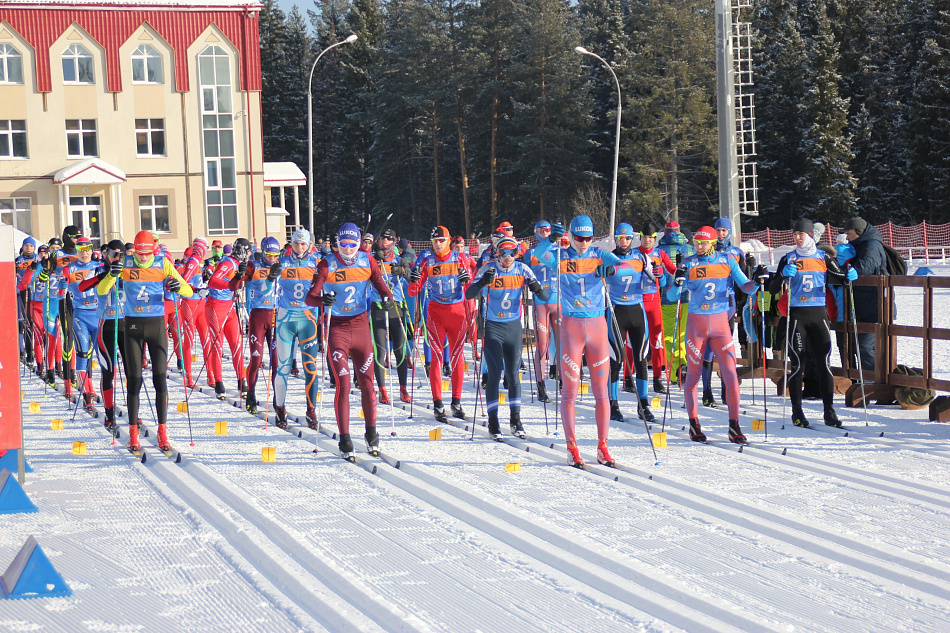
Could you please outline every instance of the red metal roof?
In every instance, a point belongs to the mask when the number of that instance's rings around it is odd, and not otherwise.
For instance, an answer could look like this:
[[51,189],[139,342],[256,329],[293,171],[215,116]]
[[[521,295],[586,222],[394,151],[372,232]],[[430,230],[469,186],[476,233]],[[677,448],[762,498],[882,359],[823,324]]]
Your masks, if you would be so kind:
[[213,23],[240,53],[240,90],[261,91],[259,32],[256,7],[234,7],[218,9],[190,10],[185,7],[170,7],[160,10],[144,4],[144,10],[103,8],[97,7],[93,10],[78,8],[12,8],[0,5],[0,20],[9,23],[36,51],[37,87],[40,92],[51,92],[50,47],[74,23],[83,29],[104,48],[107,68],[107,91],[122,92],[119,47],[145,22],[160,35],[174,50],[175,88],[180,92],[190,91],[186,49]]

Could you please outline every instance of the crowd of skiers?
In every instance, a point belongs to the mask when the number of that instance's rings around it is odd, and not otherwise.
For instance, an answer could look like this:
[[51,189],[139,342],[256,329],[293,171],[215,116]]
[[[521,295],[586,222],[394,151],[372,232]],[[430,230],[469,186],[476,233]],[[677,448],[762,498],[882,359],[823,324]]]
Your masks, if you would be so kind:
[[[738,322],[740,343],[771,340],[773,351],[787,350],[793,424],[809,426],[801,405],[807,354],[824,404],[824,424],[841,426],[834,411],[829,304],[858,276],[860,257],[855,249],[873,228],[855,217],[832,249],[817,245],[822,227],[802,218],[793,225],[795,245],[772,273],[732,243],[732,226],[726,217],[689,235],[676,223],[615,226],[612,249],[593,246],[594,226],[589,216],[576,216],[567,227],[541,219],[534,227],[534,240],[516,240],[511,223],[501,223],[483,252],[440,225],[432,229],[428,246],[418,254],[390,228],[375,237],[349,222],[318,244],[307,229],[297,229],[286,244],[267,236],[259,246],[242,237],[229,244],[200,237],[176,260],[153,233],[141,230],[129,244],[115,239],[99,249],[73,225],[43,245],[26,237],[16,261],[22,360],[52,387],[61,379],[66,397],[94,411],[93,355],[98,359],[105,427],[116,431],[116,387],[125,391],[130,450],[139,450],[139,414],[144,368],[151,367],[158,447],[167,451],[168,367],[178,371],[187,393],[202,379],[222,400],[228,396],[222,366],[227,342],[238,390],[249,413],[273,410],[278,427],[287,427],[286,399],[290,377],[303,375],[308,425],[318,427],[325,376],[329,377],[342,457],[353,459],[349,397],[353,375],[360,393],[368,451],[378,455],[377,406],[391,403],[384,376],[394,367],[401,402],[412,403],[410,381],[418,366],[427,371],[435,419],[467,418],[462,406],[466,342],[481,378],[474,386],[487,411],[489,435],[500,440],[500,383],[506,388],[510,433],[526,437],[520,417],[522,356],[527,344],[531,388],[543,404],[558,398],[570,465],[584,466],[575,441],[575,403],[586,376],[595,404],[599,463],[613,465],[607,444],[610,420],[623,420],[618,390],[636,393],[638,418],[654,421],[650,405],[650,365],[653,393],[666,394],[672,382],[684,388],[691,439],[705,441],[699,418],[699,382],[703,382],[702,405],[718,407],[711,385],[714,357],[718,361],[732,442],[742,443],[734,331]],[[767,327],[763,316],[777,310],[789,319],[785,327]],[[443,380],[450,381],[449,412],[443,403]],[[115,366],[121,357],[125,381]]]

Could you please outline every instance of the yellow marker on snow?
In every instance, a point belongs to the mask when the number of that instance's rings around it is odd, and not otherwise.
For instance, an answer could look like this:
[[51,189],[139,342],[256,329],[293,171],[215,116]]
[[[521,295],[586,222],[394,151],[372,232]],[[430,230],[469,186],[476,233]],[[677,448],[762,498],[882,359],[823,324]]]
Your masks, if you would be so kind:
[[87,452],[87,446],[85,442],[81,442],[75,441],[73,444],[73,455],[85,455]]
[[441,428],[436,428],[429,431],[429,441],[442,440],[442,432]]
[[262,453],[261,458],[263,462],[267,463],[276,462],[276,447],[262,447]]
[[51,430],[63,430],[64,421],[61,419],[51,419]]
[[177,405],[177,412],[180,413],[187,413],[188,411],[188,403],[186,402],[178,402]]
[[653,434],[653,442],[654,448],[668,448],[667,439],[667,432],[657,432]]
[[764,420],[756,419],[752,419],[752,431],[764,431],[765,427],[765,423]]
[[227,435],[228,431],[228,421],[219,421],[215,423],[215,435]]
[[589,392],[589,385],[586,383],[581,383],[579,386],[579,393],[582,394],[588,394]]
[[661,401],[659,397],[654,397],[651,402],[651,406],[655,408],[659,408],[661,405]]
[[514,462],[512,463],[506,463],[505,467],[507,472],[511,473],[512,472],[521,472],[521,462]]
[[30,402],[29,405],[29,412],[32,413],[37,413],[41,412],[41,404],[38,402]]

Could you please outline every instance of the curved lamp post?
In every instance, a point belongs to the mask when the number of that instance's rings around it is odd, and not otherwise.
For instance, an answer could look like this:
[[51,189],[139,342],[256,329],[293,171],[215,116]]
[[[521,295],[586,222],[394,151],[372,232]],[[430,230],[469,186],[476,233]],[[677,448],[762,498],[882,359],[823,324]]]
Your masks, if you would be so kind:
[[312,123],[312,94],[311,90],[313,74],[317,64],[325,53],[339,46],[354,42],[359,38],[356,34],[350,34],[347,38],[328,47],[321,52],[316,58],[311,69],[308,82],[307,101],[308,129],[308,192],[309,214],[309,229],[311,233],[311,239],[313,239],[315,219],[314,212],[313,169],[313,161],[312,148],[313,144]]
[[614,71],[608,63],[603,58],[581,46],[577,46],[574,50],[576,53],[593,57],[600,61],[607,69],[613,77],[617,92],[617,104],[615,146],[613,176],[610,215],[610,236],[612,236],[615,228],[617,188],[618,176],[622,110],[621,97],[621,93],[619,81]]

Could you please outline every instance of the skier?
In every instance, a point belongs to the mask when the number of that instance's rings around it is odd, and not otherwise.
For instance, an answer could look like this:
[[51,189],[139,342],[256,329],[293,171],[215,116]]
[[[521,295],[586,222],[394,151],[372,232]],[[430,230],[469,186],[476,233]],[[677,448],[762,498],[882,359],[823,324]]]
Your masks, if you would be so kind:
[[368,286],[372,284],[380,297],[381,310],[388,314],[393,306],[393,293],[387,285],[376,260],[360,247],[360,231],[354,223],[344,223],[338,231],[339,250],[335,255],[321,260],[306,299],[307,306],[322,305],[330,310],[327,350],[331,364],[331,371],[337,379],[334,407],[340,435],[339,448],[343,459],[353,460],[353,446],[349,430],[350,413],[349,400],[351,377],[349,364],[351,358],[361,394],[362,407],[365,420],[365,439],[369,453],[375,456],[379,454],[379,437],[375,427],[377,406],[373,372],[374,358],[367,309]]
[[[194,347],[196,330],[198,335],[205,364],[207,364],[208,336],[208,329],[205,311],[205,299],[203,295],[207,294],[206,283],[202,273],[203,261],[208,249],[208,244],[204,237],[195,237],[192,244],[192,254],[183,261],[181,275],[194,290],[194,294],[189,298],[184,298],[180,303],[179,318],[183,341],[182,345],[185,352],[184,364],[185,384],[190,389],[194,388],[192,351]],[[214,387],[213,383],[208,386]]]
[[538,261],[557,271],[562,317],[559,346],[560,350],[559,375],[563,382],[563,396],[561,407],[569,464],[576,467],[585,467],[576,443],[575,430],[575,401],[579,389],[582,357],[585,353],[591,374],[591,384],[594,397],[598,439],[597,457],[599,463],[612,466],[616,463],[609,454],[607,443],[610,423],[610,410],[608,388],[610,354],[607,323],[605,319],[605,288],[602,280],[614,274],[620,261],[614,254],[591,245],[593,237],[593,223],[589,216],[575,216],[570,224],[568,248],[552,249],[564,232],[564,227],[559,223],[553,224],[550,236],[539,243],[535,253]]
[[19,332],[22,337],[23,345],[20,356],[31,370],[34,365],[35,357],[34,340],[34,328],[32,322],[32,306],[30,297],[29,282],[34,263],[37,261],[36,240],[28,235],[22,242],[19,255],[15,260],[17,295],[18,293],[18,324]]
[[[620,261],[616,266],[616,274],[609,277],[607,284],[620,337],[620,341],[614,341],[620,350],[624,349],[628,336],[634,355],[634,362],[638,400],[638,416],[648,422],[655,421],[647,400],[648,379],[647,360],[649,345],[649,332],[647,318],[643,303],[643,292],[657,286],[652,262],[646,254],[632,246],[634,234],[632,226],[626,222],[616,225],[614,237],[616,246],[612,254]],[[623,354],[610,359],[610,419],[620,421],[624,419],[619,407],[619,378]]]
[[[387,229],[380,235],[374,256],[394,296],[394,303],[388,311],[384,311],[382,299],[374,287],[370,287],[371,313],[371,320],[376,353],[375,376],[380,395],[379,402],[383,404],[389,404],[390,400],[384,384],[384,358],[387,358],[390,342],[396,359],[396,368],[400,389],[400,400],[407,403],[412,401],[407,388],[408,382],[408,351],[406,334],[402,321],[406,308],[404,291],[399,279],[405,275],[405,264],[411,264],[411,257],[407,263],[400,257],[395,248],[396,235],[394,229]],[[385,340],[388,327],[389,340]]]
[[290,254],[282,255],[280,275],[277,279],[277,323],[276,332],[277,372],[274,378],[274,404],[276,416],[276,425],[280,428],[287,428],[286,399],[287,386],[298,344],[301,351],[305,376],[307,405],[306,414],[308,425],[316,429],[316,403],[321,391],[317,369],[319,353],[318,325],[319,315],[305,301],[308,290],[316,273],[320,258],[311,251],[311,236],[309,231],[301,228],[293,232]]
[[99,262],[92,260],[92,242],[90,238],[80,235],[75,242],[77,260],[67,265],[63,272],[73,312],[72,316],[75,345],[77,382],[84,401],[84,408],[92,413],[95,394],[90,374],[93,349],[99,330],[99,302],[95,287],[89,287],[85,290],[80,290],[80,286],[86,279],[95,277],[100,267]]
[[117,280],[121,276],[124,293],[125,335],[124,351],[128,389],[127,400],[129,427],[129,450],[139,451],[139,397],[144,385],[142,377],[142,361],[146,345],[151,359],[158,431],[157,443],[160,450],[171,449],[166,429],[168,401],[166,374],[168,337],[164,325],[164,291],[166,287],[184,297],[192,296],[192,289],[181,277],[169,259],[155,253],[155,240],[149,231],[140,231],[135,237],[133,244],[135,255],[117,259],[110,267],[110,273],[101,280],[97,287],[98,294],[102,297],[112,292]]
[[670,274],[675,273],[675,265],[666,252],[656,245],[658,229],[652,222],[647,222],[640,231],[640,245],[639,250],[649,258],[655,281],[649,292],[645,290],[643,296],[643,307],[646,313],[648,322],[650,345],[652,352],[651,360],[653,368],[653,389],[655,393],[662,394],[666,393],[663,375],[668,366],[666,349],[663,339],[665,335],[660,295],[662,279],[664,275],[664,270]]
[[215,271],[208,283],[209,291],[205,312],[209,330],[209,349],[207,362],[209,381],[214,383],[215,393],[219,399],[225,399],[226,395],[222,372],[222,361],[224,338],[228,341],[234,370],[238,380],[238,389],[243,394],[246,389],[244,360],[242,350],[243,340],[240,319],[235,301],[235,292],[240,289],[248,268],[247,258],[250,250],[250,242],[245,238],[238,238],[234,243],[231,254],[223,257],[216,266]]
[[471,300],[483,292],[486,296],[485,306],[486,318],[483,335],[483,363],[487,366],[488,374],[486,397],[488,416],[488,428],[492,439],[499,440],[501,436],[498,415],[499,381],[503,367],[507,376],[509,408],[510,417],[509,424],[512,435],[522,438],[526,437],[520,418],[521,404],[521,385],[518,372],[521,362],[523,328],[522,323],[522,288],[526,286],[543,300],[548,299],[548,294],[529,267],[515,260],[520,254],[518,242],[512,237],[503,237],[495,246],[498,257],[476,271],[475,279],[465,292],[466,299]]
[[693,235],[697,254],[686,258],[675,273],[675,286],[690,290],[690,303],[686,331],[687,358],[688,368],[685,398],[685,403],[690,424],[690,439],[704,443],[706,439],[698,420],[697,407],[697,386],[700,380],[703,357],[702,351],[708,343],[718,359],[722,378],[725,385],[729,415],[729,440],[736,443],[745,443],[746,439],[739,426],[739,386],[736,372],[734,343],[729,321],[731,297],[727,286],[734,281],[744,292],[749,293],[759,284],[766,284],[770,275],[764,266],[757,266],[751,282],[741,271],[734,257],[714,250],[718,235],[712,227],[704,226]]
[[461,395],[464,377],[464,368],[462,360],[463,346],[469,321],[473,318],[464,299],[464,287],[471,281],[470,260],[467,255],[453,251],[450,247],[450,232],[443,226],[436,226],[431,232],[432,250],[424,251],[410,274],[409,296],[417,296],[425,287],[429,298],[426,324],[429,346],[433,349],[432,368],[429,378],[434,403],[433,407],[435,418],[441,422],[447,422],[442,396],[441,371],[442,357],[436,350],[441,350],[447,336],[450,352],[451,382],[452,397],[451,410],[453,416],[465,420],[466,416],[461,405]]
[[246,406],[248,412],[255,414],[259,411],[255,390],[262,361],[265,340],[269,354],[270,373],[273,374],[277,365],[274,343],[274,326],[277,306],[276,281],[281,272],[280,253],[280,245],[277,239],[268,235],[261,241],[261,261],[250,264],[244,276],[247,308],[249,312],[249,348],[250,358],[246,375],[247,383]]
[[807,428],[810,424],[802,410],[802,398],[804,362],[803,354],[807,345],[817,360],[818,384],[824,410],[824,423],[829,426],[841,427],[833,405],[834,381],[830,368],[831,342],[830,323],[826,306],[826,292],[829,283],[840,284],[858,279],[858,272],[848,265],[847,272],[841,270],[835,257],[817,248],[814,236],[814,226],[811,220],[802,217],[793,224],[793,232],[796,248],[781,258],[770,286],[772,293],[780,292],[784,284],[788,285],[789,306],[788,311],[790,339],[787,343],[791,372],[788,378],[789,393],[792,404],[792,418],[794,425]]
[[[558,275],[537,259],[536,246],[527,250],[523,259],[529,266],[542,286],[547,292],[547,298],[541,299],[540,294],[535,294],[533,307],[536,341],[534,362],[538,389],[538,400],[543,403],[550,402],[545,383],[545,374],[549,372],[551,379],[555,379],[556,363],[550,362],[550,372],[545,371],[549,363],[549,348],[552,337],[557,338],[560,326],[560,307],[557,284]],[[546,220],[539,220],[535,225],[534,230],[539,244],[551,235],[551,223]]]

